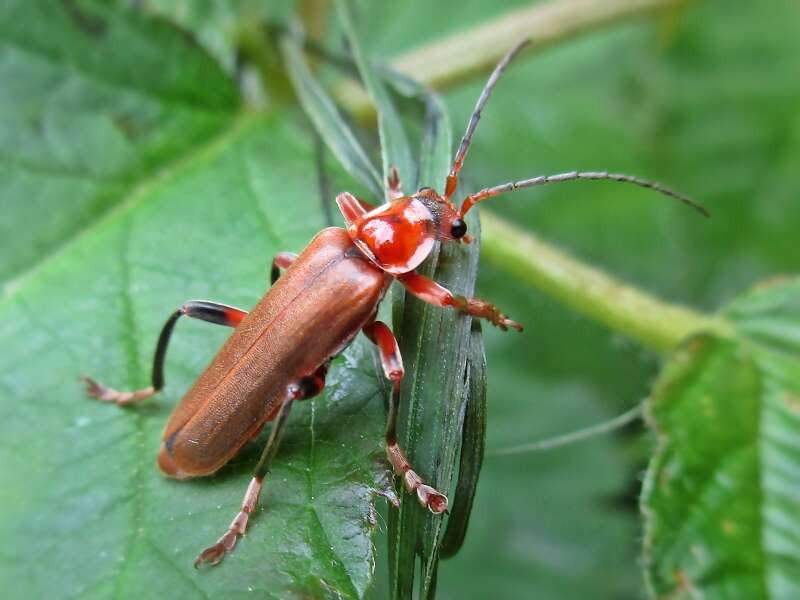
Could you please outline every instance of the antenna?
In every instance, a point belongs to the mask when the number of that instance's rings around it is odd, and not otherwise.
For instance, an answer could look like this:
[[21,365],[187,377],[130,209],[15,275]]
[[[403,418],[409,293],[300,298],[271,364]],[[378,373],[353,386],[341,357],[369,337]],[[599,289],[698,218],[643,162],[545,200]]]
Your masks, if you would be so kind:
[[691,207],[706,217],[710,217],[709,211],[704,207],[688,197],[674,191],[659,183],[624,174],[604,172],[578,171],[573,171],[565,173],[547,176],[539,176],[534,178],[497,185],[480,191],[467,197],[463,202],[459,211],[462,217],[477,203],[492,197],[519,189],[569,181],[584,180],[607,180],[631,184],[652,190],[677,200]]
[[456,189],[458,181],[458,175],[461,169],[483,109],[490,97],[494,87],[509,64],[519,51],[528,44],[530,40],[526,39],[513,46],[497,65],[486,83],[471,115],[466,131],[454,158],[452,166],[446,182],[445,191],[445,199],[449,200]]

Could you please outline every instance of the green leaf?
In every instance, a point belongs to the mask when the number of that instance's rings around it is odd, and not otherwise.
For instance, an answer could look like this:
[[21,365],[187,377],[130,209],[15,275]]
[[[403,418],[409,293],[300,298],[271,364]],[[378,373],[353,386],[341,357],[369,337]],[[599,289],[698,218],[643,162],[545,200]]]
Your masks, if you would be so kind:
[[[484,114],[463,173],[477,188],[540,174],[601,167],[651,177],[685,191],[711,208],[714,217],[708,221],[637,190],[609,184],[566,185],[514,193],[486,204],[491,211],[660,297],[710,311],[752,284],[773,274],[797,272],[797,232],[800,228],[797,163],[800,159],[800,82],[796,50],[800,27],[796,2],[772,1],[769,12],[753,2],[713,0],[687,3],[674,14],[599,31],[514,63],[500,82]],[[490,596],[504,589],[509,596],[553,598],[640,597],[640,533],[634,519],[641,472],[652,448],[631,431],[535,456],[486,457],[470,530],[461,554],[440,566],[440,592],[448,597]],[[485,330],[489,376],[488,450],[566,432],[607,419],[648,394],[659,367],[656,357],[523,285],[509,271],[510,264],[495,263],[482,257],[478,292],[528,327],[520,337]],[[482,11],[461,11],[444,2],[427,9],[419,3],[389,22],[376,6],[365,28],[376,47],[406,50],[426,38],[445,36],[454,28],[478,22],[504,7],[489,2]],[[477,80],[445,95],[456,126],[465,122],[484,81]]]
[[[106,214],[92,213],[86,224],[49,239],[58,244],[37,248],[29,270],[0,298],[0,341],[4,359],[0,368],[0,531],[5,549],[0,552],[0,586],[8,597],[215,597],[253,591],[262,596],[363,597],[370,584],[374,562],[375,495],[392,493],[382,449],[383,426],[382,389],[372,346],[360,339],[333,363],[325,395],[297,405],[247,535],[220,567],[199,572],[191,567],[195,556],[221,534],[238,508],[266,432],[214,477],[177,483],[160,476],[154,464],[162,429],[169,412],[230,332],[191,319],[178,325],[167,359],[165,392],[145,404],[125,410],[87,399],[77,377],[85,372],[123,389],[147,385],[155,340],[166,317],[187,298],[207,298],[249,308],[268,287],[269,260],[280,250],[299,251],[325,223],[319,205],[312,143],[291,112],[250,116],[239,114],[233,85],[210,60],[179,31],[152,20],[92,3],[46,10],[43,4],[18,3],[21,12],[3,20],[0,32],[11,49],[3,54],[3,66],[27,59],[7,93],[32,85],[38,91],[28,108],[59,94],[44,93],[46,79],[63,85],[61,94],[75,93],[77,124],[65,119],[58,142],[99,173],[116,152],[106,135],[96,138],[93,124],[111,123],[118,110],[146,124],[137,154],[122,164],[124,185],[109,188]],[[68,207],[89,203],[84,187],[53,184],[51,145],[36,143],[3,146],[10,162],[43,166],[25,173],[44,206],[70,223]],[[29,209],[7,188],[0,188],[4,219],[13,222],[9,244],[16,249],[28,233]]]
[[469,384],[469,392],[466,405],[462,434],[459,464],[459,473],[445,533],[441,545],[441,558],[453,557],[461,548],[464,542],[471,514],[484,455],[486,431],[486,384],[487,368],[480,321],[473,321],[472,326],[470,351],[468,356],[466,377]]
[[[4,44],[0,60],[0,76],[4,82],[0,95],[0,195],[3,199],[3,217],[0,221],[0,285],[34,268],[42,256],[54,251],[124,198],[144,179],[229,126],[239,102],[233,84],[213,62],[165,22],[128,11],[113,10],[99,1],[80,4],[22,0],[11,0],[0,5],[0,38]],[[25,228],[24,243],[17,243],[16,231]]]
[[800,527],[796,518],[800,510],[800,447],[797,442],[800,437],[800,278],[761,287],[734,302],[725,313],[739,326],[740,336],[733,340],[704,336],[690,340],[672,359],[661,376],[648,408],[659,439],[658,450],[650,465],[643,495],[643,507],[648,518],[646,544],[647,574],[653,591],[658,597],[670,595],[736,598],[792,598],[800,595]]
[[[456,483],[458,451],[461,442],[465,408],[471,393],[478,394],[478,390],[471,390],[467,362],[469,356],[475,361],[483,351],[482,337],[472,338],[469,319],[453,311],[444,310],[406,295],[399,295],[394,307],[394,322],[408,374],[404,382],[401,398],[400,422],[406,425],[401,430],[400,441],[416,471],[431,485],[448,493]],[[419,597],[431,598],[435,595],[440,549],[444,534],[443,517],[429,514],[413,502],[404,502],[398,511],[392,511],[389,516],[390,591],[393,598],[411,598],[418,555],[421,559],[419,578]],[[417,272],[439,282],[455,294],[472,296],[475,284],[480,246],[480,229],[478,215],[470,213],[467,218],[468,227],[474,239],[472,244],[439,244]],[[427,102],[428,116],[424,129],[420,157],[420,185],[443,185],[450,163],[451,128],[447,113],[431,93]]]
[[294,36],[287,35],[282,38],[281,45],[289,74],[295,90],[306,113],[312,121],[317,131],[333,154],[346,170],[377,197],[382,196],[384,187],[380,176],[350,128],[344,120],[330,97],[312,75],[303,57],[299,43]]
[[[401,430],[400,441],[416,471],[431,485],[448,493],[456,482],[458,454],[465,406],[468,396],[467,359],[470,349],[470,318],[406,297],[401,320],[395,321],[407,374],[401,398]],[[390,512],[390,569],[393,573],[393,598],[410,597],[415,571],[415,553],[419,553],[423,563],[419,581],[421,597],[431,597],[435,591],[435,578],[444,518],[427,513],[413,501],[404,501],[399,510]],[[476,276],[479,251],[479,220],[470,212],[467,220],[469,229],[475,240],[470,246],[451,244],[442,246],[438,254],[428,259],[418,272],[434,279],[456,294],[471,296]]]
[[[395,167],[400,172],[401,180],[407,186],[417,180],[417,170],[413,160],[408,140],[399,115],[383,82],[368,60],[362,47],[362,43],[354,22],[353,8],[351,0],[336,0],[337,14],[364,85],[377,108],[378,116],[378,127],[383,167],[384,181],[388,175],[390,168]],[[403,189],[407,194],[414,190]],[[386,190],[386,200],[390,199]]]
[[[381,445],[384,417],[372,354],[360,341],[333,365],[326,394],[297,406],[263,494],[262,506],[245,538],[221,566],[204,574],[192,569],[193,556],[222,532],[239,504],[261,443],[251,445],[216,477],[178,483],[163,479],[153,464],[163,424],[171,408],[209,359],[227,334],[199,321],[179,324],[168,360],[166,394],[149,404],[126,411],[86,399],[75,377],[84,371],[126,388],[146,385],[156,335],[169,312],[187,298],[207,297],[246,307],[252,305],[266,285],[269,259],[279,249],[298,251],[323,223],[302,201],[316,192],[305,175],[313,153],[298,130],[278,116],[266,120],[246,121],[213,149],[170,175],[126,209],[101,222],[0,305],[0,341],[13,362],[5,362],[2,372],[4,439],[0,531],[15,554],[4,558],[0,580],[13,583],[12,597],[119,593],[125,597],[163,592],[210,595],[250,588],[279,596],[288,590],[361,597],[369,584],[374,557],[370,537],[375,525],[372,496],[387,490]],[[45,555],[51,568],[35,569]],[[13,571],[31,573],[29,578],[12,578]]]

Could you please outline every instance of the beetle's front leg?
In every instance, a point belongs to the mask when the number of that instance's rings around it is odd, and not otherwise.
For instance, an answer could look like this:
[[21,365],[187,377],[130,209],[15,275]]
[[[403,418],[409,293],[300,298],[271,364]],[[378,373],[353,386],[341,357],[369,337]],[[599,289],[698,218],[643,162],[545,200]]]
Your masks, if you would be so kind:
[[442,307],[451,307],[459,311],[472,316],[485,319],[505,331],[510,327],[519,331],[523,331],[523,326],[502,314],[497,307],[483,300],[455,295],[441,285],[430,279],[412,272],[396,277],[411,293],[425,302]]
[[390,167],[389,173],[386,178],[386,186],[391,200],[395,200],[404,197],[399,172],[395,166]]
[[274,425],[246,491],[239,511],[224,534],[211,546],[205,549],[195,560],[195,567],[205,564],[216,565],[223,560],[225,554],[233,550],[239,538],[245,534],[249,518],[257,506],[264,479],[269,470],[270,464],[277,451],[294,401],[310,398],[320,393],[324,388],[328,366],[327,362],[311,375],[301,378],[287,386],[287,395],[278,412]]
[[399,410],[400,388],[404,373],[402,359],[396,339],[387,325],[379,321],[375,321],[364,328],[364,332],[370,340],[378,346],[385,376],[392,382],[392,393],[385,436],[387,456],[396,475],[402,478],[405,486],[410,493],[415,493],[422,507],[427,507],[434,515],[447,511],[448,500],[445,495],[425,483],[413,469],[397,440],[396,429]]
[[186,316],[204,321],[231,327],[236,327],[249,312],[231,306],[207,301],[198,300],[186,302],[171,315],[163,327],[158,340],[153,363],[151,386],[135,391],[119,391],[109,387],[85,375],[80,378],[85,382],[87,393],[91,396],[105,402],[113,402],[119,405],[126,405],[140,402],[152,396],[163,388],[165,382],[163,372],[164,363],[167,349],[175,324],[181,316]]

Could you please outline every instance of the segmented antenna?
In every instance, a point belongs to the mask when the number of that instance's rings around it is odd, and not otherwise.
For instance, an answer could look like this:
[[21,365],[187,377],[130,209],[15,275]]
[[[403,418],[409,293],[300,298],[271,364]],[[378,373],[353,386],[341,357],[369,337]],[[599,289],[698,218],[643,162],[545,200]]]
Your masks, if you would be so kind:
[[[477,203],[491,197],[518,189],[575,180],[608,180],[626,183],[653,190],[688,205],[706,217],[711,216],[706,208],[686,196],[682,195],[659,183],[624,174],[601,171],[574,171],[565,173],[511,182],[484,189],[466,198],[459,209],[462,217]],[[488,101],[497,82],[515,56],[530,42],[526,39],[514,45],[497,65],[486,83],[471,115],[466,131],[454,158],[452,166],[446,182],[444,198],[448,201],[457,188],[459,173],[462,167],[483,109]]]
[[497,65],[486,83],[471,115],[466,131],[454,158],[452,166],[446,182],[445,191],[445,199],[449,199],[456,189],[458,180],[458,175],[461,169],[483,109],[490,97],[493,90],[499,79],[511,61],[523,47],[527,45],[530,40],[526,39],[514,45]]
[[624,174],[604,172],[574,171],[555,175],[543,176],[498,185],[484,189],[467,197],[462,204],[459,212],[462,217],[470,210],[473,205],[486,199],[505,193],[514,191],[518,189],[577,180],[608,180],[636,185],[645,188],[650,189],[677,200],[691,207],[706,217],[710,217],[709,211],[704,207],[688,197],[674,191],[659,183]]

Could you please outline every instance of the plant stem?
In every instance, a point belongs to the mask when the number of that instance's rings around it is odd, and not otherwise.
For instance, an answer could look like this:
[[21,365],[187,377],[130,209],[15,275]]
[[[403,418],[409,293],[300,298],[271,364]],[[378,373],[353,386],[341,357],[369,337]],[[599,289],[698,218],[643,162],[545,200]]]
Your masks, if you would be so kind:
[[[447,89],[476,75],[488,72],[515,43],[524,38],[531,39],[526,52],[545,47],[606,24],[646,13],[682,5],[686,0],[555,0],[550,2],[517,9],[485,24],[420,47],[398,57],[391,62],[392,69],[436,90]],[[361,122],[374,120],[374,106],[361,86],[353,80],[346,79],[333,90],[337,101]]]
[[732,328],[722,319],[701,314],[686,308],[666,303],[643,291],[627,285],[600,270],[580,262],[528,232],[522,230],[486,210],[481,210],[482,259],[498,266],[575,310],[659,352],[671,351],[689,336],[700,332],[709,331],[728,336]]

